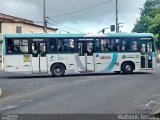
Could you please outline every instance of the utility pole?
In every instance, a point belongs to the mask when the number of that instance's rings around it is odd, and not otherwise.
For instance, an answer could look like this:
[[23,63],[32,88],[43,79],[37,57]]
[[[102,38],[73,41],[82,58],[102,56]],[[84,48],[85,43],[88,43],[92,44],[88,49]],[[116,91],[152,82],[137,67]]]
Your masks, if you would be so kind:
[[44,30],[43,28],[45,34],[46,32],[47,34],[47,26],[46,13],[46,7],[45,0],[43,0],[43,8],[44,16],[43,14],[44,20]]
[[116,0],[116,33],[120,32],[119,31],[118,16],[118,0]]

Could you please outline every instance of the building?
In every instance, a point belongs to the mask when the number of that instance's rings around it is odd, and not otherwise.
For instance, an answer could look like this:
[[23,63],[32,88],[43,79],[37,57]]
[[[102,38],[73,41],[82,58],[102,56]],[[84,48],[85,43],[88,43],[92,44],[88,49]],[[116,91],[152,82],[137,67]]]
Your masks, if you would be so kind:
[[[35,24],[33,21],[25,19],[12,16],[0,13],[0,40],[2,40],[2,34],[6,34],[6,33],[10,34],[19,33],[43,33],[43,26]],[[54,28],[47,28],[47,33],[57,33],[58,29]]]
[[[0,13],[0,62],[1,60],[1,47],[3,35],[4,34],[8,33],[6,34],[22,33],[43,33],[43,26],[39,25],[34,23],[33,21],[17,17]],[[47,33],[57,33],[58,29],[56,28],[47,28]]]

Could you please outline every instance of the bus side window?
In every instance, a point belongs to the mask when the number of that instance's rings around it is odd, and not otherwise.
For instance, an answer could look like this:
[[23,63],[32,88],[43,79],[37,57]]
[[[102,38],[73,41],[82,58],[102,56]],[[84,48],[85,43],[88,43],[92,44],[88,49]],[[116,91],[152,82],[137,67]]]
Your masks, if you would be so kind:
[[74,52],[74,39],[64,39],[64,52]]
[[100,40],[101,39],[96,39],[95,44],[96,42],[95,46],[96,44],[95,49],[96,50],[94,51],[99,52],[101,51]]
[[93,56],[93,43],[87,43],[87,55],[89,56]]
[[138,51],[138,41],[134,40],[133,39],[131,46],[132,51]]
[[55,46],[53,44],[51,47],[51,52],[53,52],[54,54],[55,50]]
[[124,51],[129,52],[131,52],[132,51],[131,46],[132,41],[131,43],[132,39],[131,38],[127,38],[126,40],[125,38],[126,44],[126,50]]
[[63,52],[64,43],[64,39],[58,39],[58,51],[59,53]]
[[126,51],[126,41],[124,40],[122,40],[122,46],[121,50],[124,51]]
[[84,56],[84,47],[82,43],[78,43],[78,52],[79,56]]
[[50,51],[51,53],[55,53],[56,51],[56,39],[51,39],[50,42]]
[[12,46],[8,46],[8,54],[12,54],[13,52],[13,47]]
[[36,43],[32,43],[32,56],[34,57],[38,57],[38,47]]
[[106,52],[110,51],[110,40],[108,39],[101,39],[101,52]]
[[14,46],[13,41],[12,39],[8,39],[8,49],[7,50],[8,54],[12,54],[14,49],[14,48],[13,44]]
[[106,43],[105,41],[105,52],[111,51],[110,50],[110,39],[105,39]]
[[121,46],[120,43],[120,39],[115,39],[114,47],[114,51],[118,51],[117,52],[121,51],[120,46]]
[[68,44],[65,44],[64,47],[64,52],[69,52],[70,49]]
[[41,57],[45,57],[46,55],[46,43],[40,43],[40,53]]
[[75,52],[74,39],[59,39],[58,42],[58,50],[59,54],[60,52],[67,53]]
[[63,52],[63,47],[61,45],[58,49],[59,52]]
[[28,40],[26,39],[8,39],[7,43],[8,42],[6,49],[7,47],[7,54],[23,54],[28,53]]
[[150,53],[152,52],[152,42],[148,42],[147,45],[147,52]]
[[115,39],[109,39],[111,40],[110,45],[110,49],[111,51],[115,51]]

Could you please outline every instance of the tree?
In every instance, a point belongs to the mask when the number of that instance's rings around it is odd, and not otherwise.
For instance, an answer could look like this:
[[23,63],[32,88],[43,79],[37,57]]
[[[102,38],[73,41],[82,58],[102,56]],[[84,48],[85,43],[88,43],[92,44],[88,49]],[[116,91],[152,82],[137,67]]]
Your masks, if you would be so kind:
[[160,0],[146,0],[145,4],[144,5],[142,9],[141,7],[141,11],[139,20],[137,20],[137,21],[132,31],[132,32],[136,32],[140,33],[141,31],[141,33],[146,32],[151,32],[155,34],[159,34],[157,35],[160,36],[159,33],[160,35],[160,29],[159,31],[160,27]]
[[149,27],[151,20],[152,19],[148,16],[141,16],[139,21],[138,19],[132,31],[135,32],[139,33],[146,32],[144,33],[148,32]]
[[140,17],[136,22],[136,23],[132,31],[133,32],[144,33],[148,32],[153,33],[158,40],[156,43],[158,48],[160,49],[160,0],[146,0],[145,4],[144,4],[143,8],[139,9],[141,10]]
[[155,34],[160,34],[160,14],[157,14],[150,22],[149,31]]
[[160,4],[160,0],[146,0],[145,5],[144,3],[144,8],[141,9],[141,15],[144,16],[150,16],[151,17],[152,16],[152,12],[157,10],[158,8],[159,10]]

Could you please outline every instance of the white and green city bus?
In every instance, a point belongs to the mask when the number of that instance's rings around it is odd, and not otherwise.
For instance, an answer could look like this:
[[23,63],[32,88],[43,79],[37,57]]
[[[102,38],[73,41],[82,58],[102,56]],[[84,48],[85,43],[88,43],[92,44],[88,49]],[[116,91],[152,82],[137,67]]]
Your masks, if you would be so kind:
[[84,73],[91,72],[95,73],[106,72],[112,71],[118,73],[123,72],[121,73],[129,74],[134,71],[147,70],[154,70],[156,65],[156,54],[155,43],[154,39],[153,34],[147,33],[135,33],[131,34],[127,33],[119,33],[117,34],[114,33],[110,34],[91,35],[87,34],[5,34],[3,41],[3,54],[2,67],[4,71],[9,72],[20,72],[32,74],[39,74],[46,73],[51,74],[54,76],[62,76],[66,73]]

